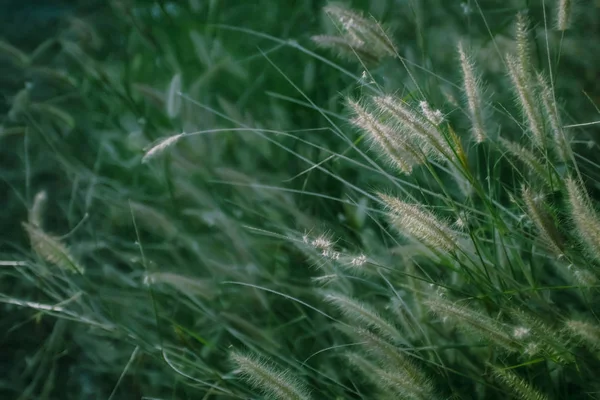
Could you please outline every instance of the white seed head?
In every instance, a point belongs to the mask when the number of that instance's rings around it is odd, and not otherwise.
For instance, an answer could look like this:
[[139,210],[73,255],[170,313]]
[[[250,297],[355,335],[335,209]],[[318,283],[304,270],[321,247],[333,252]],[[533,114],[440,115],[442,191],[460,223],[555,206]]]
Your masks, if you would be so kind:
[[142,159],[142,163],[146,163],[157,156],[163,152],[168,148],[174,145],[181,137],[185,135],[185,132],[180,134],[176,135],[160,140],[158,143],[148,150]]

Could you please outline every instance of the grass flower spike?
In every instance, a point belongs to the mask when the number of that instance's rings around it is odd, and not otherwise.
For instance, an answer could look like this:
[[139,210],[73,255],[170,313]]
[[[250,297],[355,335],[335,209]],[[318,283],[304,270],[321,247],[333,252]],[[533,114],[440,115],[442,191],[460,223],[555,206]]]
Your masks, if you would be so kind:
[[544,242],[554,253],[558,257],[563,256],[564,242],[550,214],[545,210],[543,202],[539,195],[534,195],[529,187],[523,186],[522,191],[522,197],[525,203],[526,209],[529,216],[536,227]]
[[325,11],[338,25],[341,36],[318,35],[311,38],[320,46],[338,51],[342,55],[351,59],[357,56],[364,62],[369,63],[375,63],[386,57],[394,57],[396,54],[396,49],[389,36],[378,22],[372,19],[366,18],[360,14],[337,5],[332,5],[325,7]]
[[485,127],[484,116],[484,107],[481,94],[481,90],[478,77],[475,70],[474,64],[465,51],[464,44],[461,42],[458,47],[460,61],[463,77],[463,88],[467,101],[468,108],[473,134],[477,143],[483,142],[487,136]]
[[142,159],[142,163],[146,163],[153,159],[162,153],[167,149],[175,144],[181,137],[185,135],[185,133],[180,133],[182,134],[175,135],[161,140],[146,152]]
[[449,225],[441,221],[421,206],[416,204],[405,203],[396,198],[383,194],[379,194],[380,199],[384,202],[389,212],[389,217],[393,226],[403,235],[414,238],[433,249],[448,252],[454,252],[459,249],[458,234],[449,227]]
[[587,194],[580,184],[572,178],[567,178],[566,183],[569,203],[571,210],[571,218],[575,227],[576,232],[580,239],[587,247],[589,251],[596,259],[600,259],[600,219],[596,211],[595,211]]
[[355,125],[367,133],[370,139],[378,145],[391,160],[398,169],[407,174],[411,173],[414,166],[423,163],[425,158],[421,150],[408,138],[402,135],[400,131],[394,130],[392,126],[385,125],[378,120],[376,116],[370,113],[362,106],[359,103],[350,101],[349,103],[355,114],[355,118],[350,121]]
[[301,383],[297,379],[292,377],[289,371],[284,371],[274,367],[259,357],[246,355],[235,352],[231,354],[231,358],[239,368],[242,376],[249,384],[275,399],[282,400],[307,400],[311,399],[308,389]]
[[548,400],[548,397],[538,391],[529,384],[514,373],[504,369],[495,367],[492,372],[496,378],[507,386],[518,399],[523,400]]

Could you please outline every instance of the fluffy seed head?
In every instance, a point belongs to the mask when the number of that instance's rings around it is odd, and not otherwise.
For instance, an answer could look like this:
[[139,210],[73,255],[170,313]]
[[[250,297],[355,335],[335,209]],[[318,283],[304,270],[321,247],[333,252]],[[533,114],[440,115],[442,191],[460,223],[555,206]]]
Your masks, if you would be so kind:
[[171,118],[177,117],[181,109],[181,98],[179,94],[181,90],[181,75],[176,73],[173,77],[169,85],[167,92],[167,96],[166,107],[167,115]]
[[67,247],[61,243],[59,239],[47,234],[38,227],[24,222],[23,226],[29,237],[32,248],[36,254],[49,263],[66,270],[82,274],[84,271],[83,267],[78,264],[70,253]]
[[335,50],[345,57],[352,59],[358,56],[362,62],[371,63],[375,63],[386,57],[395,57],[397,52],[396,48],[389,36],[378,22],[371,18],[367,18],[356,12],[337,5],[331,5],[324,8],[324,10],[338,26],[341,36],[320,35],[312,38],[318,45]]
[[559,156],[560,160],[566,163],[572,159],[571,149],[561,123],[557,104],[552,89],[547,80],[543,75],[538,73],[537,76],[538,87],[540,88],[540,96],[545,115],[550,124],[550,128],[552,133],[554,152]]
[[494,367],[493,372],[494,376],[511,390],[516,397],[522,400],[548,400],[547,396],[539,392],[528,383],[514,373],[505,369]]
[[47,201],[47,195],[45,191],[41,191],[36,194],[31,210],[30,208],[28,219],[30,224],[35,227],[42,228],[43,215]]
[[503,138],[500,138],[501,145],[512,155],[528,167],[533,176],[550,186],[550,181],[548,176],[548,172],[543,162],[530,151],[519,144],[507,140]]
[[[389,394],[390,398],[399,398],[415,400],[424,399],[435,399],[430,386],[414,380],[407,374],[400,370],[393,368],[388,368],[379,366],[365,358],[364,355],[356,353],[347,353],[346,358],[359,371],[369,378],[382,393]],[[388,398],[379,394],[374,398]]]
[[444,120],[444,116],[442,112],[438,109],[432,110],[429,104],[425,101],[419,102],[419,106],[423,115],[432,123],[437,126],[441,124]]
[[600,219],[595,211],[587,194],[580,184],[576,182],[574,178],[567,178],[566,184],[569,202],[571,209],[571,218],[574,224],[576,232],[581,240],[587,247],[591,255],[600,260]]
[[431,156],[444,160],[452,158],[452,150],[446,139],[442,135],[438,129],[434,124],[400,100],[390,96],[379,96],[372,99],[382,114],[392,118],[395,122],[399,130],[404,134],[406,138],[424,149],[423,152]]
[[526,67],[519,60],[509,55],[507,58],[507,63],[511,80],[516,94],[517,94],[518,102],[527,121],[529,129],[532,135],[533,140],[540,148],[545,149],[545,137],[542,119],[535,101],[536,96],[534,88],[531,81],[531,75]]
[[264,359],[254,356],[233,352],[230,357],[238,367],[243,378],[253,387],[260,390],[276,399],[283,400],[307,400],[311,398],[308,389],[297,379],[291,376],[289,371],[280,369],[268,364]]
[[529,22],[527,18],[523,13],[519,13],[517,16],[515,33],[515,37],[517,50],[517,58],[519,66],[525,75],[529,74],[531,70],[531,48],[529,38],[529,30],[528,28]]
[[591,323],[582,321],[574,320],[570,320],[565,323],[565,328],[570,335],[574,336],[582,341],[587,345],[595,349],[600,348],[600,327]]
[[523,186],[522,191],[522,197],[526,207],[527,213],[536,227],[545,245],[558,257],[563,256],[564,242],[551,216],[546,210],[540,196],[535,196],[529,187]]
[[159,155],[167,149],[175,144],[185,133],[180,133],[182,134],[175,135],[161,140],[155,145],[147,151],[142,159],[142,163],[147,163],[152,159]]
[[362,106],[356,102],[349,101],[349,105],[353,110],[356,116],[351,121],[353,124],[367,133],[372,141],[376,143],[403,173],[410,174],[414,166],[420,164],[424,161],[424,154],[402,132],[380,122],[374,115],[370,113]]
[[557,27],[559,31],[564,31],[569,29],[571,23],[572,13],[572,0],[558,0],[557,15]]
[[354,323],[374,330],[389,339],[394,340],[398,340],[401,336],[397,328],[383,318],[375,311],[365,304],[344,295],[337,293],[328,293],[324,296],[326,301],[338,307],[343,314]]
[[460,42],[458,48],[462,72],[463,74],[463,89],[466,97],[473,134],[477,143],[483,142],[487,136],[486,133],[483,114],[483,102],[481,96],[481,91],[477,74],[476,74],[474,65],[472,61],[467,55],[462,42]]
[[382,194],[378,195],[388,209],[391,222],[400,233],[407,236],[412,237],[433,249],[441,250],[447,252],[453,252],[459,249],[457,234],[445,223],[436,218],[433,214],[425,210],[422,206],[403,202],[396,198]]
[[432,312],[444,319],[448,318],[457,323],[462,329],[480,336],[486,340],[510,352],[518,351],[518,346],[516,341],[508,330],[508,327],[493,319],[467,307],[448,301],[440,297],[437,297],[425,302]]

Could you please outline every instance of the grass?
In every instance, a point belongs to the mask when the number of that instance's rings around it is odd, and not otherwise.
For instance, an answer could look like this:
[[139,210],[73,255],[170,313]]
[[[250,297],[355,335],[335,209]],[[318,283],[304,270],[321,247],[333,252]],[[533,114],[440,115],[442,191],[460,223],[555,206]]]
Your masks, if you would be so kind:
[[298,1],[293,7],[264,0],[246,3],[192,1],[177,3],[117,2],[98,7],[102,12],[67,18],[46,43],[1,43],[4,103],[0,136],[0,192],[5,193],[0,236],[0,286],[2,349],[0,392],[3,398],[290,399],[595,398],[600,390],[594,376],[600,366],[598,306],[599,215],[596,211],[600,178],[595,153],[598,116],[594,42],[598,9],[590,2],[436,2],[355,2],[351,6]]

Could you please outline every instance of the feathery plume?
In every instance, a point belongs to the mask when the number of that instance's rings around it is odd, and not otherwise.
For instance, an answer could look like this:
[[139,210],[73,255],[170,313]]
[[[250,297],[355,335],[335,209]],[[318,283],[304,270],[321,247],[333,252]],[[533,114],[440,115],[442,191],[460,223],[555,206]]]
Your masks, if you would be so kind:
[[346,296],[336,293],[328,293],[324,296],[326,301],[338,307],[342,314],[354,322],[354,323],[361,324],[376,331],[387,338],[393,340],[398,340],[401,336],[397,328],[383,318],[375,311],[365,304]]
[[376,62],[388,56],[394,57],[397,52],[395,46],[381,25],[373,19],[366,18],[357,12],[349,10],[338,5],[329,5],[323,9],[337,24],[341,32],[342,37],[330,36],[316,36],[312,39],[319,45],[337,50],[340,54],[349,57],[354,57],[358,55],[363,61],[370,62]]
[[538,73],[537,76],[537,80],[540,91],[542,104],[545,114],[548,119],[552,133],[555,151],[562,161],[566,163],[572,159],[571,149],[561,123],[558,111],[558,107],[555,100],[554,94],[547,80],[543,75]]
[[458,324],[458,326],[469,332],[476,334],[488,341],[510,352],[518,351],[518,344],[511,334],[507,332],[508,328],[507,326],[489,317],[464,306],[460,306],[455,303],[445,300],[439,296],[425,302],[431,311],[442,318],[449,318]]
[[529,30],[528,28],[529,22],[526,16],[522,13],[518,13],[517,16],[515,31],[515,36],[517,51],[517,58],[520,71],[527,77],[531,71],[531,48],[529,38]]
[[185,135],[185,132],[180,134],[176,135],[160,140],[151,148],[146,152],[142,159],[142,163],[146,163],[157,156],[176,143],[181,137]]
[[407,357],[395,346],[372,332],[362,329],[358,329],[354,331],[358,339],[362,341],[368,353],[372,355],[384,370],[393,371],[397,374],[402,374],[405,381],[412,382],[409,390],[425,399],[430,399],[434,398],[433,391],[430,380],[417,368],[411,360]]
[[239,368],[242,376],[251,386],[262,391],[266,394],[280,400],[307,400],[311,398],[308,389],[297,379],[291,376],[289,370],[281,370],[267,363],[264,359],[254,356],[233,352],[231,358]]
[[528,214],[540,234],[543,241],[550,250],[552,250],[557,257],[563,257],[564,242],[552,217],[544,208],[543,201],[539,195],[535,196],[529,187],[523,186],[522,189],[522,195],[526,208]]
[[433,110],[429,104],[425,101],[420,101],[419,106],[423,115],[433,124],[437,126],[441,124],[444,120],[444,115],[439,109]]
[[424,152],[442,159],[450,159],[452,154],[452,150],[446,140],[435,125],[419,113],[415,111],[402,101],[391,96],[378,96],[373,98],[375,104],[383,114],[386,114],[395,120],[400,130],[413,141],[426,145]]
[[571,23],[572,13],[572,0],[558,0],[557,19],[557,27],[559,31],[564,31],[569,29]]
[[587,194],[580,184],[576,182],[572,177],[566,178],[566,184],[571,212],[571,218],[575,226],[576,231],[581,240],[588,248],[591,254],[598,259],[600,259],[600,219],[595,211]]
[[548,176],[548,171],[541,160],[530,151],[523,146],[500,137],[500,142],[505,149],[512,155],[528,167],[535,176],[539,178],[548,185],[550,185],[550,181]]
[[478,77],[475,71],[474,65],[472,61],[467,55],[462,42],[460,42],[458,48],[463,78],[463,89],[466,96],[472,129],[473,134],[477,143],[483,142],[487,136],[485,126],[483,114],[483,102],[481,96],[481,90]]
[[47,195],[45,191],[41,191],[36,194],[32,207],[29,211],[28,220],[31,225],[35,227],[42,228],[43,215],[45,210],[45,208],[47,201]]
[[377,143],[382,150],[387,154],[395,165],[403,172],[407,174],[411,173],[414,166],[424,162],[425,157],[420,149],[398,131],[390,127],[379,122],[377,118],[369,112],[357,102],[349,101],[349,104],[356,115],[351,121],[354,125],[368,133],[371,140]]
[[553,359],[556,362],[567,364],[574,361],[573,354],[564,346],[568,341],[558,332],[550,326],[534,315],[521,309],[513,309],[508,312],[513,322],[519,325],[513,329],[513,338],[517,340],[528,356],[533,357],[541,354],[545,357]]
[[181,107],[181,99],[179,93],[181,90],[181,74],[177,74],[173,76],[171,81],[167,92],[166,111],[169,118],[175,118],[179,114]]
[[574,336],[582,341],[587,345],[594,349],[600,349],[600,327],[587,322],[575,320],[570,320],[565,323],[565,328],[568,333],[572,336]]
[[533,85],[531,83],[531,75],[526,68],[516,59],[510,55],[506,57],[509,73],[511,79],[521,107],[524,115],[527,120],[529,129],[533,137],[533,140],[536,145],[543,149],[545,148],[545,138],[542,119],[535,103],[535,93]]
[[[349,362],[361,372],[366,375],[368,379],[374,383],[378,389],[384,393],[388,393],[395,398],[399,398],[415,400],[427,400],[436,398],[431,392],[421,387],[418,383],[414,381],[407,375],[400,370],[389,369],[380,367],[372,362],[365,359],[365,357],[357,353],[347,353],[346,356]],[[381,398],[380,394],[375,398]]]
[[59,239],[47,234],[38,227],[28,223],[23,222],[22,224],[29,237],[32,248],[36,254],[46,261],[60,268],[81,274],[83,274],[84,270],[83,267],[78,264],[70,253],[67,247],[61,243]]
[[414,238],[426,245],[434,249],[440,249],[447,252],[455,252],[459,247],[457,233],[450,228],[447,224],[441,221],[421,206],[416,204],[411,204],[403,202],[396,198],[382,194],[379,194],[380,199],[384,202],[389,211],[389,217],[392,223],[400,233]]
[[357,58],[367,65],[371,65],[375,64],[379,61],[381,54],[374,53],[368,46],[366,46],[361,42],[352,41],[351,39],[343,37],[328,35],[316,35],[311,37],[311,38],[319,47],[334,51],[341,58],[351,61],[353,61]]
[[494,376],[508,387],[516,397],[522,400],[548,400],[547,396],[539,392],[528,383],[514,373],[502,368],[494,367],[493,372]]

